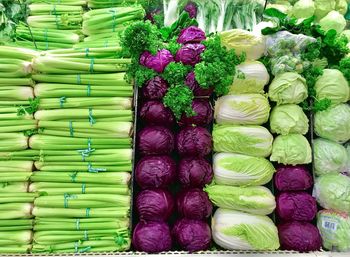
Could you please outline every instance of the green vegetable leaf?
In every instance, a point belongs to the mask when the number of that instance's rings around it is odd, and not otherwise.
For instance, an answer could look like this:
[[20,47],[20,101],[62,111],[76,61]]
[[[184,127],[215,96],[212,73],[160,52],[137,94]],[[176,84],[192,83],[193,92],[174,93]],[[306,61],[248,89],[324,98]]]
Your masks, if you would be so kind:
[[25,106],[18,106],[17,113],[18,116],[22,116],[28,114],[34,114],[38,109],[40,101],[39,98],[34,98],[36,99],[29,99],[29,105]]
[[157,76],[157,72],[144,66],[139,64],[138,60],[133,59],[131,65],[130,65],[125,77],[126,81],[130,83],[135,83],[138,87],[142,87],[147,81]]
[[182,85],[175,85],[170,87],[167,93],[163,99],[163,102],[165,106],[170,108],[178,121],[181,118],[182,114],[186,114],[187,118],[188,117],[196,115],[192,108],[192,102],[194,98],[193,92],[186,86],[181,84]]
[[171,62],[172,63],[168,64],[163,73],[162,76],[170,85],[175,85],[184,84],[185,79],[187,75],[191,69],[191,66],[187,66],[181,63]]
[[350,83],[350,59],[349,57],[345,57],[347,58],[343,58],[340,62],[339,65],[339,69],[343,74],[345,78],[346,78],[349,83]]

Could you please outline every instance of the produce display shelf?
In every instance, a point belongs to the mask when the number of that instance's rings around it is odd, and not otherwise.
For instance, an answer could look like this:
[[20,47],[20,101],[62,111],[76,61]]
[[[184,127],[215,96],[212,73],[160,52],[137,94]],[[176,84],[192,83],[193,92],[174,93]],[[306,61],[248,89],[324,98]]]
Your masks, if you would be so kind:
[[326,252],[321,251],[317,252],[301,253],[293,251],[206,251],[193,253],[191,254],[187,252],[179,251],[171,251],[173,252],[168,252],[156,254],[147,254],[139,252],[131,252],[109,253],[91,253],[69,254],[12,254],[0,255],[0,257],[46,257],[50,256],[65,257],[82,256],[87,257],[91,256],[98,257],[112,256],[116,257],[121,256],[121,257],[144,256],[152,257],[167,256],[179,256],[184,257],[186,256],[191,257],[204,256],[208,257],[210,256],[214,257],[219,256],[234,256],[236,257],[241,256],[248,257],[281,256],[285,256],[287,255],[295,257],[350,257],[350,253]]

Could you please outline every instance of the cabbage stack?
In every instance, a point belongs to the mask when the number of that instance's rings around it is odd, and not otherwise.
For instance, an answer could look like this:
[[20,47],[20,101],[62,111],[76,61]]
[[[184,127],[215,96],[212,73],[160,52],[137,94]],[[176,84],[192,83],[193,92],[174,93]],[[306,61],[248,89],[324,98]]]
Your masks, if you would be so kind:
[[32,67],[31,60],[36,54],[34,51],[24,49],[0,46],[0,253],[28,253],[31,247],[33,222],[32,215],[32,207],[36,193],[28,193],[29,180],[33,170],[33,159],[36,153],[28,149],[28,137],[36,130],[36,122],[33,116],[35,109],[33,82],[30,75]]
[[34,59],[33,66],[35,73],[34,78],[37,82],[35,89],[36,96],[40,98],[38,110],[35,114],[39,129],[38,134],[31,137],[29,143],[31,148],[39,152],[39,159],[34,163],[37,170],[31,178],[30,192],[39,192],[40,196],[35,200],[33,212],[35,216],[33,243],[33,253],[70,253],[126,251],[130,246],[129,216],[130,212],[130,190],[129,185],[132,168],[132,144],[131,140],[133,115],[132,106],[133,86],[124,80],[124,72],[131,60],[127,59],[116,59],[100,56],[98,50],[89,52],[70,49],[50,51]]
[[269,75],[264,65],[256,61],[250,60],[238,66],[240,76],[236,77],[231,88],[231,93],[218,99],[215,104],[215,123],[213,131],[214,151],[216,152],[213,163],[214,177],[214,183],[206,187],[205,191],[207,192],[211,201],[220,208],[216,211],[212,223],[212,228],[214,241],[223,248],[234,250],[274,250],[279,248],[279,242],[277,228],[267,215],[272,213],[276,205],[274,196],[268,188],[264,186],[272,179],[275,169],[271,162],[266,158],[271,154],[273,138],[269,131],[263,126],[269,119],[270,107],[267,97],[263,95],[265,86],[269,81]]
[[81,41],[82,37],[81,29],[82,25],[83,6],[85,5],[85,1],[79,0],[67,0],[63,1],[49,0],[33,0],[28,6],[29,15],[27,19],[27,23],[20,23],[16,30],[16,40],[15,44],[23,47],[41,50],[45,50],[69,48]]

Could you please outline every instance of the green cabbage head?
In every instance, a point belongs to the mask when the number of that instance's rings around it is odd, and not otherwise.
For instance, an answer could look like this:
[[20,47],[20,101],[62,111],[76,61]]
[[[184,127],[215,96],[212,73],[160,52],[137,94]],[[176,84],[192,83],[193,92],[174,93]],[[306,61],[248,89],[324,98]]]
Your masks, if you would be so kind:
[[250,186],[263,185],[268,183],[272,179],[275,169],[272,163],[266,159],[261,157],[255,157],[246,155],[231,153],[217,153],[213,159],[213,167],[214,173],[215,183],[219,185],[246,186]]
[[272,133],[284,135],[295,133],[298,134],[306,134],[309,129],[309,121],[307,117],[300,106],[293,104],[284,104],[286,105],[281,105],[274,107],[271,113],[270,118],[270,129]]
[[331,11],[324,17],[319,21],[319,24],[324,31],[326,32],[332,29],[336,30],[336,31],[338,34],[342,32],[345,29],[346,25],[346,21],[343,15],[336,11]]
[[307,98],[308,94],[307,88],[306,81],[302,76],[297,73],[293,72],[286,72],[276,76],[270,85],[268,93],[270,100],[277,103],[278,105],[283,104],[298,104],[302,102]]
[[315,113],[315,132],[318,136],[340,143],[344,143],[350,140],[350,106],[347,104],[340,104],[338,105],[327,109],[327,110],[320,112]]
[[315,9],[315,4],[313,0],[300,0],[294,4],[292,11],[292,15],[297,18],[308,18],[314,15]]
[[329,173],[336,173],[345,172],[348,161],[348,157],[346,149],[343,145],[337,143],[326,139],[319,138],[314,140],[313,147],[314,145],[314,166],[316,175],[323,175]]
[[270,157],[271,161],[280,163],[286,165],[293,165],[306,164],[311,163],[312,159],[311,147],[307,139],[303,135],[297,134],[290,134],[288,135],[280,135],[276,137],[273,143],[272,154]]
[[315,15],[317,20],[319,20],[326,16],[329,12],[335,9],[336,5],[336,1],[334,0],[314,0],[315,4]]
[[322,76],[320,76],[316,82],[315,86],[316,94],[316,99],[321,100],[327,98],[331,100],[333,105],[334,104],[344,103],[348,101],[350,92],[350,88],[348,83],[342,72],[336,69],[325,69]]
[[260,215],[254,215],[242,212],[219,208],[215,213],[212,219],[212,233],[214,242],[225,249],[232,250],[276,250],[280,247],[277,228],[273,222],[269,217]]
[[331,210],[323,210],[318,212],[317,219],[317,226],[319,230],[321,235],[324,248],[328,250],[345,252],[350,250],[350,219],[349,214],[343,212],[339,212]]

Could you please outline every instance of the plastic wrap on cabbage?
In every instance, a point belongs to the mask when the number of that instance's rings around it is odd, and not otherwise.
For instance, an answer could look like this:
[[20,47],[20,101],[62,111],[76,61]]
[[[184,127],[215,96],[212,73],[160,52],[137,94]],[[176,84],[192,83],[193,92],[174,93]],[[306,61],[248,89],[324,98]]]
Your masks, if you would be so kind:
[[336,69],[325,69],[322,74],[317,80],[315,85],[316,95],[317,100],[327,99],[326,98],[331,100],[332,104],[336,105],[337,104],[344,103],[348,101],[350,92],[349,85],[342,72]]
[[258,94],[244,94],[242,95],[228,95],[221,97],[216,101],[215,106],[215,110],[214,117],[218,125],[219,124],[246,125],[261,125],[267,122],[269,117],[270,109],[269,101],[265,96]]
[[342,211],[350,213],[350,178],[344,175],[340,174],[327,174],[317,178],[315,182],[313,193],[314,196],[320,205],[324,208],[329,209],[333,209],[338,211]]
[[272,220],[267,216],[247,214],[247,213],[219,208],[215,213],[212,222],[212,233],[215,243],[225,249],[232,250],[274,250],[278,249],[280,245],[279,243],[278,232],[276,227]]
[[292,104],[286,104],[284,105],[280,105],[273,108],[270,117],[270,128],[271,132],[283,135],[292,134],[292,133],[303,134],[303,135],[307,133],[309,129],[309,121],[307,117],[300,106]]
[[230,153],[219,153],[214,156],[213,163],[214,176],[216,184],[221,185],[244,186],[252,186],[263,185],[267,183],[271,180],[274,173],[275,169],[271,162],[264,158],[260,157],[254,157],[246,155]]
[[267,157],[271,154],[272,148],[273,137],[269,131],[265,128],[260,126],[244,126],[222,125],[214,125],[213,133],[214,151],[219,152],[239,153],[259,157]]
[[332,29],[337,30],[335,31],[339,34],[345,29],[346,25],[346,21],[343,15],[336,11],[331,11],[324,17],[319,21],[319,24],[324,31],[326,32]]
[[309,171],[307,170],[306,166],[299,165],[297,166],[279,166],[275,175],[274,180],[276,188],[280,191],[302,191],[307,190],[311,188],[313,184],[313,180],[311,175]]
[[326,16],[329,12],[335,9],[336,5],[336,0],[314,0],[315,4],[315,15],[317,20],[319,20]]
[[292,15],[297,18],[301,19],[302,18],[308,18],[314,15],[315,9],[315,4],[313,0],[298,0],[294,5],[291,11]]
[[292,250],[302,252],[316,251],[321,249],[321,239],[320,234],[318,230],[314,225],[307,222],[293,221],[292,222],[284,223],[278,226],[279,237],[282,250]]
[[303,136],[299,134],[291,134],[287,135],[280,135],[274,140],[272,149],[272,153],[270,157],[270,161],[277,162],[286,165],[292,165],[307,164],[311,163],[312,159],[312,154],[311,147],[307,139]]
[[233,83],[230,87],[229,94],[239,94],[254,93],[263,94],[265,85],[267,85],[270,79],[269,73],[266,68],[261,62],[255,61],[249,61],[243,63],[236,66],[236,68],[244,77],[237,75],[236,76]]
[[320,232],[322,239],[322,243],[324,248],[331,251],[341,251],[345,252],[350,250],[350,218],[348,213],[342,212],[338,212],[331,210],[323,210],[318,213],[317,218],[317,226]]
[[276,201],[276,211],[281,220],[288,221],[311,221],[315,218],[317,211],[317,206],[316,201],[309,193],[305,192],[284,192],[277,196]]
[[315,174],[319,176],[329,173],[336,173],[347,172],[348,156],[346,149],[343,145],[331,141],[326,139],[319,138],[314,140],[313,146],[314,150],[314,162]]
[[234,49],[237,55],[245,54],[247,60],[257,60],[264,55],[266,46],[265,37],[253,33],[245,30],[237,29],[232,29],[232,30],[221,32],[220,36],[223,47],[224,45],[228,49]]
[[306,81],[302,76],[294,72],[287,72],[279,75],[275,77],[269,87],[268,93],[270,100],[277,103],[277,105],[284,104],[298,104],[302,102],[307,98],[308,94],[307,86]]
[[275,197],[268,188],[261,186],[239,187],[230,186],[222,185],[209,185],[204,189],[208,194],[209,197],[213,204],[221,208],[233,210],[243,211],[247,213],[255,214],[260,215],[266,215],[271,214],[276,207]]
[[340,104],[330,108],[324,111],[318,112],[315,115],[315,132],[318,136],[340,143],[344,143],[350,140],[350,105],[346,104]]

